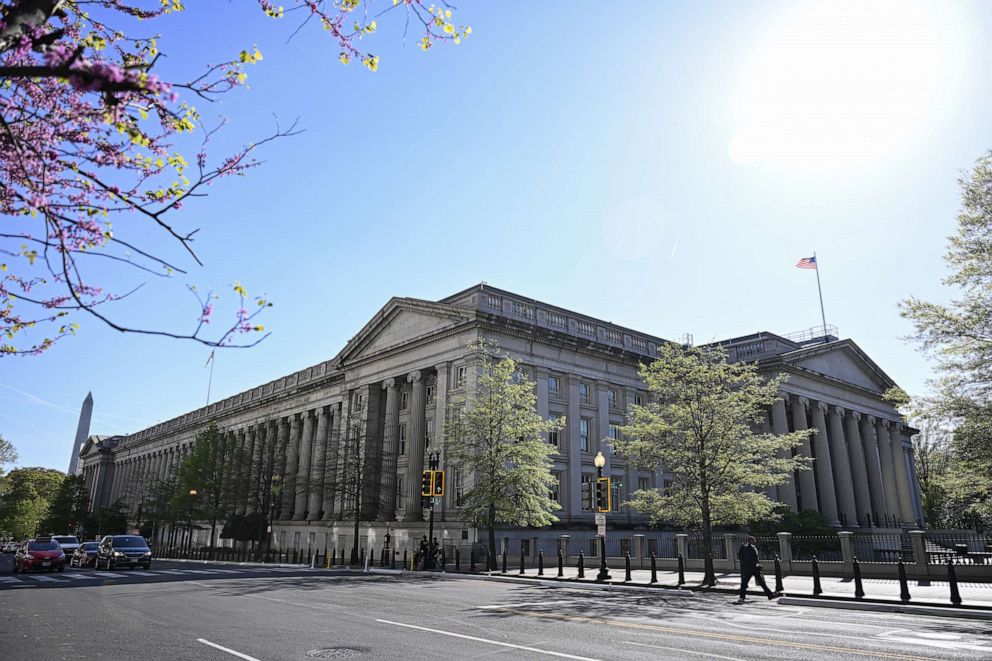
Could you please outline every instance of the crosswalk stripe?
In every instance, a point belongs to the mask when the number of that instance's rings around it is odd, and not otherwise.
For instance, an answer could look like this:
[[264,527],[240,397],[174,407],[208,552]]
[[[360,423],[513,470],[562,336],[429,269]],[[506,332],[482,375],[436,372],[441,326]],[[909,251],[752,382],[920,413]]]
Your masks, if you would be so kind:
[[129,573],[130,575],[143,576],[155,576],[156,574],[150,572],[138,571],[130,571]]
[[99,578],[99,576],[92,574],[77,573],[68,573],[64,574],[65,578],[76,580],[85,580]]
[[122,578],[126,576],[123,574],[106,571],[101,571],[94,574],[95,577],[100,578],[108,577],[113,578]]
[[154,570],[154,573],[169,574],[175,574],[179,575],[187,573],[181,570],[167,569],[162,569],[160,570]]
[[58,579],[43,575],[29,575],[31,574],[25,576],[39,582],[58,582]]
[[0,576],[0,583],[20,583],[20,579],[15,576]]

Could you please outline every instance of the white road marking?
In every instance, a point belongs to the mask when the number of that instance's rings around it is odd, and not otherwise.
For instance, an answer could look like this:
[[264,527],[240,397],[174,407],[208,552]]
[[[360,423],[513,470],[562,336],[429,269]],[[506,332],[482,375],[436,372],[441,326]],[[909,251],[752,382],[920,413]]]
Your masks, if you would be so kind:
[[259,659],[250,656],[225,647],[198,637],[197,642],[225,652],[246,661],[259,661]]
[[58,579],[43,575],[30,575],[30,574],[25,577],[40,582],[59,582]]
[[877,635],[879,638],[888,641],[894,641],[948,650],[965,650],[985,652],[992,652],[992,647],[961,640],[961,636],[954,634],[944,634],[906,630],[896,630]]
[[19,583],[21,582],[19,578],[15,576],[0,576],[0,583]]
[[92,574],[87,574],[77,573],[68,573],[64,574],[64,577],[69,579],[76,580],[86,580],[99,578],[99,576]]
[[187,573],[181,570],[167,569],[162,569],[160,570],[154,570],[153,574],[154,573],[161,574],[168,574],[179,575]]
[[736,657],[732,657],[708,653],[689,650],[682,648],[667,647],[663,646],[638,643],[629,641],[625,641],[629,644],[637,646],[678,652],[681,654],[691,654],[704,656],[731,661],[747,661]]
[[138,571],[133,570],[129,572],[130,575],[143,576],[155,576],[157,575],[150,572]]
[[377,622],[434,633],[448,636],[490,644],[498,646],[516,649],[563,658],[571,659],[581,661],[599,661],[588,657],[578,656],[526,646],[519,645],[451,632],[381,619],[376,619]]
[[98,578],[108,577],[113,578],[122,578],[126,576],[123,574],[106,571],[101,571],[94,575],[94,576]]

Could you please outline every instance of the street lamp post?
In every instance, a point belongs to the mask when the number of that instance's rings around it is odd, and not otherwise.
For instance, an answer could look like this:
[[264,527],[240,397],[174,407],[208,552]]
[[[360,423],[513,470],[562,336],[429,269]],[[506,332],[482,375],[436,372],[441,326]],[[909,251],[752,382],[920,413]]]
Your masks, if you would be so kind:
[[[425,561],[425,568],[432,571],[435,567],[435,562],[433,554],[433,544],[434,538],[433,534],[434,528],[434,504],[435,498],[432,492],[429,501],[429,520],[428,551]],[[440,454],[436,452],[429,455],[429,469],[434,471],[439,470]]]
[[197,496],[198,492],[196,489],[190,489],[189,494],[189,502],[187,510],[187,532],[186,536],[187,548],[187,555],[190,555],[192,546],[191,531],[192,524],[191,522],[193,506],[193,499]]
[[[601,581],[610,580],[611,577],[608,571],[606,555],[605,517],[606,516],[604,512],[603,517],[604,522],[603,533],[599,535],[600,557],[600,568],[596,580]],[[597,478],[602,478],[606,460],[601,451],[599,451],[594,460],[594,464],[597,469]]]

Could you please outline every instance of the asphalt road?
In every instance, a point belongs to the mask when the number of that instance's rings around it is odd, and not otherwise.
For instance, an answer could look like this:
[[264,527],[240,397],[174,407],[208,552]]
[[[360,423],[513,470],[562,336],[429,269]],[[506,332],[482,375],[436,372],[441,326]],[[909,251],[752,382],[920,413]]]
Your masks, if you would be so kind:
[[31,577],[0,572],[0,657],[5,661],[64,659],[187,659],[265,661],[323,658],[388,659],[713,659],[808,659],[845,658],[917,660],[926,659],[992,659],[992,627],[989,622],[780,606],[762,599],[737,607],[730,596],[672,592],[640,594],[434,576],[363,576],[336,572],[159,562],[148,572],[116,571],[112,573],[74,570]]

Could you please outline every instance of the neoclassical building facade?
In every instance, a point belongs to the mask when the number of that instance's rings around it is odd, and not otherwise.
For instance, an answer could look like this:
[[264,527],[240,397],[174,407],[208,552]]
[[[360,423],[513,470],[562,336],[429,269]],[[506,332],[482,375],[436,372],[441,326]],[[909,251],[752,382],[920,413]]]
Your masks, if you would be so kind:
[[[428,455],[436,452],[448,474],[446,494],[435,501],[435,534],[451,546],[466,546],[477,540],[477,532],[460,519],[458,504],[471,476],[467,469],[444,465],[444,421],[453,399],[472,391],[476,377],[470,345],[481,338],[497,341],[501,350],[515,357],[536,387],[538,413],[547,418],[564,416],[565,428],[546,439],[557,449],[554,460],[560,523],[539,531],[507,528],[501,535],[506,540],[549,538],[573,531],[579,537],[592,535],[593,512],[583,507],[581,484],[595,478],[594,456],[603,449],[614,488],[610,527],[636,530],[648,521],[620,504],[636,489],[665,487],[664,471],[646,471],[609,451],[630,406],[647,397],[637,367],[654,359],[665,340],[482,284],[437,301],[393,297],[334,358],[127,436],[90,437],[79,453],[93,508],[121,500],[133,515],[154,480],[165,478],[190,451],[197,434],[212,422],[243,448],[246,459],[238,469],[277,477],[283,488],[274,498],[266,488],[254,501],[246,495],[238,507],[240,515],[262,510],[273,515],[272,543],[280,548],[343,548],[355,541],[348,494],[341,481],[359,452],[362,478],[360,545],[380,548],[387,528],[399,550],[426,534],[420,475]],[[814,458],[814,470],[799,473],[794,480],[768,491],[770,496],[795,509],[816,509],[837,527],[897,527],[922,518],[910,440],[914,432],[881,396],[894,382],[850,340],[839,340],[831,333],[792,338],[763,332],[720,342],[732,361],[755,361],[764,374],[786,374],[781,397],[768,412],[764,428],[777,434],[811,427],[818,431],[799,451]]]

